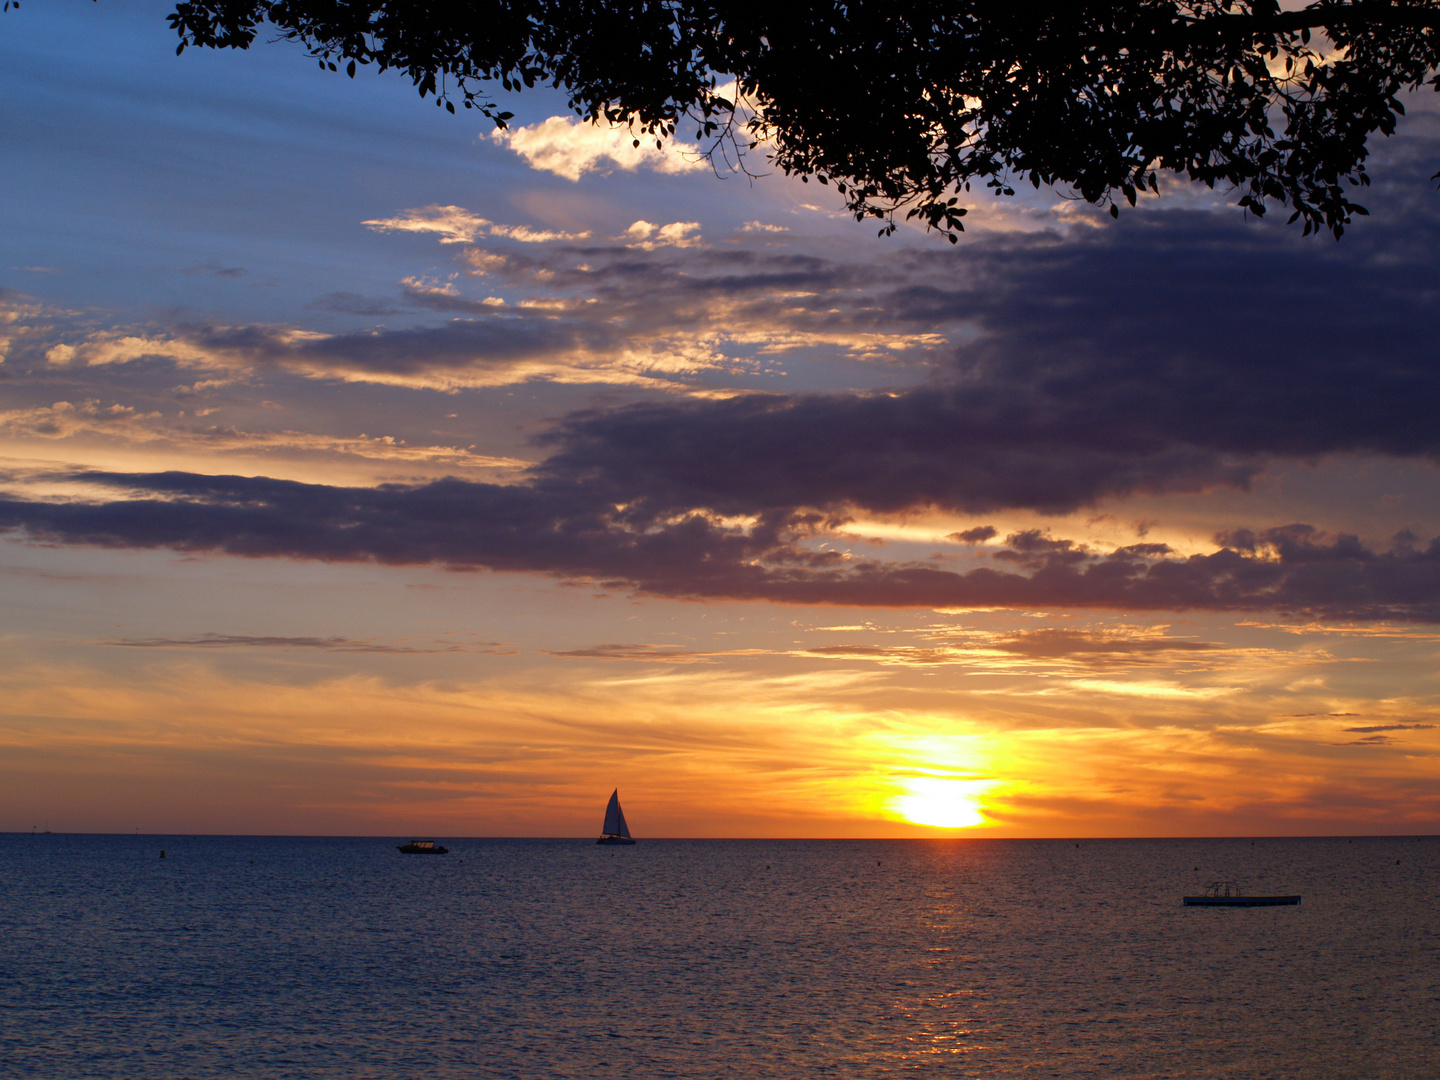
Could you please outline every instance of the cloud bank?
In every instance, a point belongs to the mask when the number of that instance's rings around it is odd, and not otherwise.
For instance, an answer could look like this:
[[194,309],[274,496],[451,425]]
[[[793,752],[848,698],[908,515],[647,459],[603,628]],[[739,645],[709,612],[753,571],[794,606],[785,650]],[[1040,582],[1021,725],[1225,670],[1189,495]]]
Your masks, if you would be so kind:
[[919,562],[882,562],[809,546],[824,524],[817,515],[773,514],[739,527],[696,513],[662,518],[613,503],[610,489],[574,478],[508,486],[445,480],[425,484],[346,488],[257,478],[91,472],[72,479],[126,490],[128,497],[92,503],[0,500],[0,527],[46,542],[323,560],[537,572],[665,597],[881,607],[984,608],[1098,608],[1128,611],[1279,611],[1326,619],[1440,621],[1440,536],[1423,545],[1403,535],[1386,551],[1372,550],[1347,535],[1327,539],[1303,524],[1265,530],[1206,554],[1177,559],[1164,545],[1142,544],[1101,552],[1032,531],[1010,535],[988,565],[962,572]]

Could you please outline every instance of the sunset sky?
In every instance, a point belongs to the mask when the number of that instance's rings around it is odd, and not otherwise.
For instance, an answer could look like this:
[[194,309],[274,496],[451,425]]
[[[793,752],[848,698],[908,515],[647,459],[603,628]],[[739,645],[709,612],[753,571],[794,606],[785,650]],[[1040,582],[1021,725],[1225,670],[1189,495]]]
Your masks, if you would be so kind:
[[1372,161],[1371,213],[1337,242],[1241,215],[1231,197],[1175,182],[1118,221],[1044,190],[1003,201],[978,193],[960,244],[905,227],[888,239],[845,215],[833,189],[776,176],[719,175],[683,143],[658,151],[568,120],[563,94],[526,91],[508,133],[420,100],[403,77],[323,73],[288,43],[177,57],[164,3],[70,2],[6,12],[0,25],[0,830],[577,836],[593,834],[615,786],[636,836],[1160,836],[1435,832],[1440,823],[1440,193],[1440,108],[1427,93]]

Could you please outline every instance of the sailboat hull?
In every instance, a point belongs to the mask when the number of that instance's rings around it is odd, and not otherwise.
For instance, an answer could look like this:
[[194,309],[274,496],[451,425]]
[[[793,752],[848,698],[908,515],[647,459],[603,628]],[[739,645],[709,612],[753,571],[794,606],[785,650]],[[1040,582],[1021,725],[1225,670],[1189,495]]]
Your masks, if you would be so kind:
[[596,843],[604,845],[633,845],[637,842],[632,838],[618,835],[606,835],[597,839]]

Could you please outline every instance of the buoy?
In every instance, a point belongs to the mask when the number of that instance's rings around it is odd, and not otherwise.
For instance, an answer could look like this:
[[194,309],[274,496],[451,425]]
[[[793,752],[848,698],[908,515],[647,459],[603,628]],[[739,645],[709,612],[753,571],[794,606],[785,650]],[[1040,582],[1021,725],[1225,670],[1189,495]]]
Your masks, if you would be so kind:
[[166,857],[166,853],[164,849],[162,849],[160,853],[160,858],[163,859]]

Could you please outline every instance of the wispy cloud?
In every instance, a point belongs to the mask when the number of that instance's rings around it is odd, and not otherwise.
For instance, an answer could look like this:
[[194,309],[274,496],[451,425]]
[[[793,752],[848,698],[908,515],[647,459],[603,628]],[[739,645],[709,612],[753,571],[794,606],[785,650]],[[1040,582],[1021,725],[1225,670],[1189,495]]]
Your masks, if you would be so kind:
[[366,220],[361,223],[378,232],[408,232],[437,234],[441,244],[472,243],[483,237],[503,237],[527,243],[542,243],[583,240],[589,236],[589,232],[573,233],[520,226],[496,224],[461,207],[433,205],[407,210],[392,218]]
[[1396,723],[1379,725],[1350,727],[1343,729],[1348,733],[1375,733],[1408,730],[1430,730],[1436,728],[1435,724],[1411,723]]
[[[232,358],[176,336],[144,336],[111,331],[96,331],[75,344],[59,343],[46,350],[45,357],[49,364],[60,367],[73,365],[95,367],[130,363],[147,359],[164,359],[183,367],[224,367],[233,363]],[[289,344],[324,336],[313,332],[294,330],[277,330],[276,334]]]
[[947,665],[1021,670],[1086,671],[1105,669],[1170,666],[1231,651],[1219,643],[1176,639],[1152,629],[1123,631],[1083,630],[1050,629],[1005,633],[968,633],[960,636],[948,630],[926,636],[939,642],[921,645],[842,644],[803,649],[805,655],[847,660],[871,661],[882,664],[924,667]]
[[129,440],[151,441],[159,437],[154,424],[162,415],[156,411],[142,413],[130,406],[116,404],[104,405],[97,398],[76,403],[61,400],[46,406],[0,411],[0,435],[47,440],[71,438],[82,433],[122,434]]
[[313,650],[344,653],[426,654],[464,652],[493,652],[502,647],[499,642],[467,645],[451,644],[420,646],[348,638],[341,636],[322,637],[253,635],[206,633],[190,637],[118,639],[106,640],[105,645],[132,648],[187,649],[219,649],[252,648]]
[[696,651],[661,645],[607,643],[584,648],[567,650],[552,650],[551,655],[568,658],[673,663],[685,664],[711,662],[711,657]]
[[676,389],[676,378],[732,365],[728,359],[702,343],[676,335],[637,340],[583,301],[527,306],[466,299],[450,289],[417,282],[407,285],[407,296],[416,304],[472,315],[443,325],[343,334],[324,334],[271,326],[189,326],[165,336],[137,337],[102,331],[49,349],[51,364],[100,366],[164,359],[179,367],[242,376],[289,372],[309,378],[448,391],[465,387],[499,386],[534,381],[644,386],[659,389]]
[[473,446],[413,444],[393,436],[342,436],[310,431],[244,429],[229,425],[206,424],[200,416],[167,415],[155,410],[143,413],[130,406],[104,403],[94,399],[76,403],[62,401],[26,409],[0,411],[0,437],[51,442],[92,438],[170,449],[180,454],[321,455],[355,458],[370,461],[464,469],[523,470],[535,463],[522,459],[478,453]]

